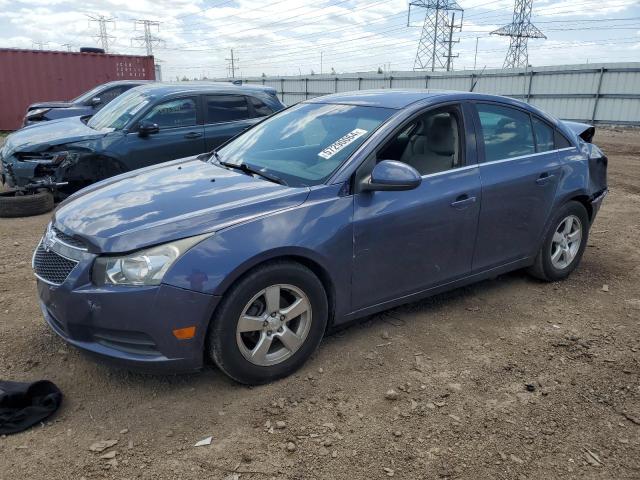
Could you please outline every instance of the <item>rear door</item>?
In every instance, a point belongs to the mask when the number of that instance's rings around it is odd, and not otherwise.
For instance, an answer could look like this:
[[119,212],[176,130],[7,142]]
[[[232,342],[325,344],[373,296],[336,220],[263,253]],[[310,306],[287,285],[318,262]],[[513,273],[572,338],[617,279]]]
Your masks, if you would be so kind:
[[253,109],[245,95],[239,95],[217,94],[217,95],[204,95],[204,104],[205,126],[204,125],[206,151],[213,150],[226,141],[250,127],[260,119],[254,116]]
[[501,104],[476,102],[475,106],[476,114],[476,125],[480,147],[480,173],[482,184],[482,198],[476,249],[473,264],[473,271],[489,269],[531,256],[536,250],[553,201],[561,172],[560,158],[554,147],[554,130],[542,120],[523,110]]
[[130,169],[135,169],[170,160],[196,155],[205,151],[204,128],[198,117],[198,109],[197,96],[187,96],[161,101],[150,108],[140,121],[145,121],[157,124],[159,128],[159,132],[141,137],[136,130],[128,133],[125,140],[123,157],[125,162]]

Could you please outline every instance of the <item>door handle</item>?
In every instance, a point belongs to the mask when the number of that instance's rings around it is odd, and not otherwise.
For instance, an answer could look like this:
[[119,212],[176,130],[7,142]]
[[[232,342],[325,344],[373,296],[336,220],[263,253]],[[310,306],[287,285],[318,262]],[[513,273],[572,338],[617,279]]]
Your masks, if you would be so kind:
[[467,194],[463,194],[463,195],[458,196],[455,201],[450,204],[453,207],[457,209],[463,209],[468,207],[472,205],[476,201],[476,197],[474,196],[468,196]]
[[545,172],[540,175],[538,179],[536,179],[536,184],[539,185],[545,185],[555,177],[555,175],[554,174],[550,174]]
[[189,139],[194,139],[202,137],[202,133],[196,132],[189,132],[184,135],[184,138]]

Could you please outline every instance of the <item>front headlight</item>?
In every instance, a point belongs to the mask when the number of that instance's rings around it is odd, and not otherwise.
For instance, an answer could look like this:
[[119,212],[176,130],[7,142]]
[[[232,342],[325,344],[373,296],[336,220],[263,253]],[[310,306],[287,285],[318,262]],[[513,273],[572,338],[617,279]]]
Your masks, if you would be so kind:
[[92,276],[94,284],[101,286],[106,285],[125,285],[136,286],[159,285],[167,271],[178,258],[193,246],[212,234],[207,233],[202,235],[187,238],[153,247],[122,256],[101,256],[96,259],[93,267]]
[[27,112],[27,118],[33,118],[40,117],[45,114],[51,110],[50,108],[39,108]]

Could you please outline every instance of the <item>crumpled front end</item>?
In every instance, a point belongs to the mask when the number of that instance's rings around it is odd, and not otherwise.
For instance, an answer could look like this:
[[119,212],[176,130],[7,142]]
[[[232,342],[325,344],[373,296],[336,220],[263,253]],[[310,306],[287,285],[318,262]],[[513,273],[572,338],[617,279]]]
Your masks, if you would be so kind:
[[0,160],[2,164],[2,183],[14,188],[28,188],[38,186],[43,186],[52,182],[56,182],[57,174],[56,170],[64,158],[60,152],[36,152],[32,153],[12,152],[8,149],[4,151],[0,151]]

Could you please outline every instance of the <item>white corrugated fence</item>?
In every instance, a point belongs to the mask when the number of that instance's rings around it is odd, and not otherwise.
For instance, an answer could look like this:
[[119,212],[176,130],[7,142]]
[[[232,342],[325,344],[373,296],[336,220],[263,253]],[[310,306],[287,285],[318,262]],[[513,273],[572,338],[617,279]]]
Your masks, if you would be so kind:
[[283,103],[289,105],[311,98],[331,93],[376,88],[424,88],[469,91],[475,82],[474,92],[511,96],[530,103],[562,119],[598,123],[640,125],[640,62],[632,63],[593,64],[535,67],[524,69],[459,71],[447,72],[401,72],[298,76],[290,77],[254,77],[241,79],[247,83],[257,83],[275,87]]

